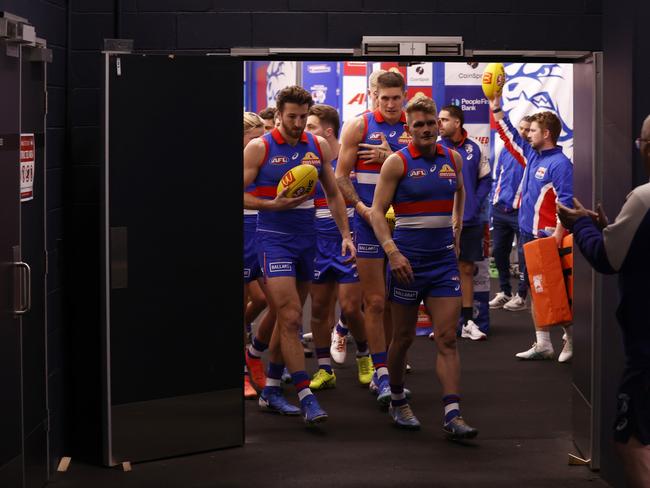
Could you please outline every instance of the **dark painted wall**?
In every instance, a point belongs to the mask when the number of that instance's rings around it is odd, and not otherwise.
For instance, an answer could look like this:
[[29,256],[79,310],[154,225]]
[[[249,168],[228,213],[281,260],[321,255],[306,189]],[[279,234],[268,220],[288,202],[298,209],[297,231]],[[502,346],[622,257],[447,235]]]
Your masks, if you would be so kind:
[[67,154],[66,149],[67,100],[66,88],[67,32],[67,0],[0,0],[0,11],[5,11],[28,19],[36,28],[37,37],[46,39],[49,48],[53,50],[54,62],[48,65],[48,92],[49,112],[47,122],[47,210],[48,232],[46,238],[46,246],[49,256],[49,269],[47,295],[49,307],[47,314],[48,325],[47,334],[48,362],[48,387],[50,411],[51,444],[52,464],[58,461],[65,451],[64,443],[66,426],[65,415],[66,407],[64,387],[65,357],[68,329],[63,314],[63,301],[64,293],[62,259],[64,227],[64,178]]

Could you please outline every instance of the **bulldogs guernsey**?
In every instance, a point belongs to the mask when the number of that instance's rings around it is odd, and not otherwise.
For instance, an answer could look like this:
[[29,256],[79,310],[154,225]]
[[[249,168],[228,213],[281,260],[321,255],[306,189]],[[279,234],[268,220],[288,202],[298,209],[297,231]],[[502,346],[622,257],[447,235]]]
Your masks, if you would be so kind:
[[436,153],[434,158],[425,157],[410,143],[407,147],[397,152],[404,164],[403,175],[397,186],[392,204],[395,211],[396,224],[393,239],[400,252],[409,259],[414,273],[414,282],[407,285],[395,284],[389,272],[390,290],[389,298],[399,303],[414,304],[426,296],[460,296],[460,290],[452,227],[452,215],[455,195],[457,188],[457,169],[451,151],[439,144],[436,145]]
[[[364,122],[364,135],[361,143],[377,145],[381,144],[381,133],[386,138],[392,151],[395,152],[407,146],[410,141],[410,137],[405,130],[406,117],[403,111],[399,121],[394,124],[387,123],[379,110],[362,114]],[[356,188],[359,198],[366,206],[371,207],[382,164],[375,163],[369,164],[360,158],[355,165],[356,180]],[[384,258],[384,254],[375,237],[371,227],[361,216],[355,216],[355,241],[357,245],[357,253],[359,258]]]
[[[304,131],[296,147],[290,145],[285,142],[279,130],[275,129],[261,137],[266,147],[266,153],[255,182],[254,196],[265,199],[274,199],[277,194],[277,186],[285,173],[289,170],[301,164],[313,164],[317,169],[320,177],[322,153],[316,137]],[[284,211],[259,211],[257,227],[258,232],[270,232],[286,234],[315,234],[314,219],[315,208],[313,199],[309,199],[296,208]]]
[[[281,211],[271,211],[259,210],[256,233],[258,256],[265,278],[288,276],[296,277],[297,281],[311,281],[313,274],[315,247],[315,208],[313,198],[292,209]],[[322,165],[322,152],[316,137],[304,131],[296,146],[291,146],[285,142],[278,128],[260,137],[267,149],[255,182],[254,196],[265,199],[274,199],[277,194],[277,185],[287,171],[301,164],[310,164],[316,167],[320,176]]]
[[[314,194],[314,200],[316,211],[316,220],[315,222],[317,235],[332,239],[340,239],[341,235],[329,209],[326,197],[324,191],[320,182],[318,182]],[[348,218],[352,218],[354,214],[354,210],[350,203],[346,203],[346,209]],[[338,159],[334,159],[331,163],[333,169],[335,171]],[[355,176],[351,173],[350,177],[353,182],[355,181]]]

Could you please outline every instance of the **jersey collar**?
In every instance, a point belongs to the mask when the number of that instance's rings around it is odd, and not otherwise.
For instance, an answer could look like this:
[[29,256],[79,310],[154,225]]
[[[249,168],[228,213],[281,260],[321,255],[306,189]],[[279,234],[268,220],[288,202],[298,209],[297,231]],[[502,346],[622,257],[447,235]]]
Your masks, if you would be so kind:
[[[416,148],[412,142],[410,143],[409,143],[407,147],[410,154],[413,159],[416,159],[422,157],[422,155],[420,151]],[[445,152],[441,144],[436,144],[436,154],[444,156]]]
[[[385,122],[385,120],[379,109],[378,109],[373,112],[375,120],[379,123],[381,123]],[[404,111],[402,111],[399,122],[406,123],[406,115]]]
[[[286,142],[282,136],[278,128],[274,128],[271,132],[271,135],[277,144],[286,144]],[[308,140],[307,135],[303,130],[303,132],[300,138],[299,142],[306,143],[308,143]]]

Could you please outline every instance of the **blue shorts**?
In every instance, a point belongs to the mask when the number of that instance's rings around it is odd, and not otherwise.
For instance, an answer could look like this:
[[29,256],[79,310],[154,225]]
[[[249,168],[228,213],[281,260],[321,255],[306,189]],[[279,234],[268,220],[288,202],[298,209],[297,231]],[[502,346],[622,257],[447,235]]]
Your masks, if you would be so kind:
[[424,299],[428,297],[461,297],[460,276],[455,251],[452,249],[443,251],[433,256],[409,256],[405,254],[410,263],[414,276],[414,281],[406,285],[398,283],[392,275],[390,269],[390,265],[387,265],[387,298],[393,302],[405,305],[418,305]]
[[256,242],[256,231],[250,231],[244,227],[244,252],[243,256],[244,272],[244,283],[247,284],[262,276],[262,271],[259,263]]
[[271,232],[257,231],[256,238],[259,261],[262,265],[262,271],[265,279],[287,276],[295,277],[297,281],[311,281],[314,271],[314,264],[316,241],[314,234],[306,235],[283,234]]
[[320,284],[333,281],[339,283],[354,283],[359,282],[358,274],[355,263],[343,263],[347,257],[341,255],[341,238],[329,238],[319,235],[316,244],[316,256],[314,262],[314,273],[312,282],[315,284]]
[[383,259],[385,258],[385,254],[380,244],[376,238],[372,228],[362,217],[355,213],[354,220],[354,239],[357,252],[357,258],[370,258]]
[[476,262],[484,260],[483,251],[483,247],[484,225],[474,225],[461,228],[462,230],[460,240],[460,248],[459,261]]

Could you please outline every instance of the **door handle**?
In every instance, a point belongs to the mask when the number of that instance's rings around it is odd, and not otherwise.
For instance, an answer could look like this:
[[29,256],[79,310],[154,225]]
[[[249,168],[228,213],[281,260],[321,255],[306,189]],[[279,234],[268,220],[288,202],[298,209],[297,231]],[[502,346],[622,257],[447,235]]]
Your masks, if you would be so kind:
[[23,315],[30,311],[32,303],[31,288],[31,267],[23,261],[14,263],[18,271],[18,285],[19,291],[18,296],[19,298],[17,308],[14,312],[15,315]]

